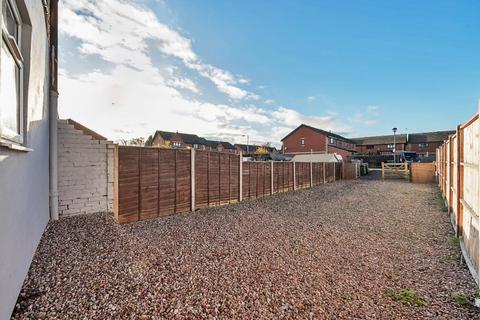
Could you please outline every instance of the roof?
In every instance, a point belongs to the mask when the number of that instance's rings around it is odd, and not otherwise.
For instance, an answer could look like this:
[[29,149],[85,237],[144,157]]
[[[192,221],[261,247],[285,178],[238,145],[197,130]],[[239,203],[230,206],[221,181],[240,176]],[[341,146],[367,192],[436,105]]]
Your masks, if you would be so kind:
[[[251,152],[255,152],[255,150],[259,147],[263,147],[267,148],[268,152],[275,152],[277,149],[274,147],[267,146],[255,145],[249,144],[248,147],[248,151]],[[245,144],[235,144],[235,147],[237,147],[241,149],[242,151],[246,153],[247,149],[247,145]]]
[[[386,135],[382,136],[376,136],[368,137],[352,138],[351,140],[357,145],[374,145],[393,144],[394,140],[394,135]],[[407,143],[407,135],[405,134],[398,134],[400,135],[395,135],[395,142],[398,143]]]
[[327,131],[310,126],[305,124],[302,124],[299,126],[282,139],[280,140],[283,141],[291,135],[302,127],[310,129],[316,132],[326,136],[329,137],[331,137],[348,142],[352,142],[351,139],[346,138],[340,135]]
[[[440,142],[446,140],[448,136],[455,133],[455,131],[438,131],[434,132],[419,133],[405,134],[400,134],[395,136],[396,143],[417,143]],[[393,144],[393,135],[385,135],[383,136],[378,136],[355,138],[350,139],[357,145],[372,145],[389,144]]]
[[209,146],[213,148],[215,148],[220,144],[226,149],[235,149],[235,146],[228,142],[224,141],[207,140],[206,139],[204,144]]
[[171,140],[172,137],[176,134],[177,134],[182,138],[183,142],[187,143],[188,144],[206,144],[206,140],[194,134],[190,134],[175,132],[161,131],[157,130],[155,134],[159,134],[164,140]]
[[455,134],[455,131],[437,131],[435,132],[418,133],[410,134],[408,138],[410,144],[411,143],[420,143],[437,142],[441,142],[445,140],[447,140],[449,135]]
[[337,155],[332,153],[325,153],[321,154],[305,154],[295,155],[292,159],[292,161],[299,162],[339,162],[341,161]]

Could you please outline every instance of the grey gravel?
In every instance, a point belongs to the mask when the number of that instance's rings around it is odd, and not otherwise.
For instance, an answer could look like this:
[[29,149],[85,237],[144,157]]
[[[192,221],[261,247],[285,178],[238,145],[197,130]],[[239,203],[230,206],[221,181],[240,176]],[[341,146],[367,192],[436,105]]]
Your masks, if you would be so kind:
[[[429,185],[415,185],[400,181],[363,181],[346,181],[242,203],[120,226],[107,214],[89,215],[63,219],[49,224],[36,253],[13,315],[17,319],[35,318],[82,319],[240,318],[399,319],[480,319],[478,310],[469,305],[461,306],[452,302],[451,295],[456,292],[472,298],[475,290],[475,284],[464,263],[460,263],[460,251],[451,241],[452,231],[448,216],[440,207],[436,187]],[[426,300],[426,306],[407,305],[394,300],[386,294],[387,287],[396,290],[408,288]]]

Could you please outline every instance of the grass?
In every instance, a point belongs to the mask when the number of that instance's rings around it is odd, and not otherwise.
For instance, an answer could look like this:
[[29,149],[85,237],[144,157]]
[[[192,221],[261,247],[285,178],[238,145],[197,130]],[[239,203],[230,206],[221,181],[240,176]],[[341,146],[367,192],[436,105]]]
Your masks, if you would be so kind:
[[465,305],[469,303],[467,298],[463,295],[458,293],[454,293],[453,295],[452,293],[452,300],[457,303],[461,305]]
[[480,299],[480,288],[478,289],[477,289],[475,293],[475,297],[476,299]]
[[456,237],[457,236],[452,236],[450,240],[451,240],[451,244],[455,247],[457,248],[460,247],[460,238]]
[[421,297],[411,289],[407,288],[401,289],[397,292],[391,288],[387,288],[385,291],[386,295],[392,299],[396,301],[400,302],[403,304],[420,306],[424,306],[427,304],[426,303],[425,299]]

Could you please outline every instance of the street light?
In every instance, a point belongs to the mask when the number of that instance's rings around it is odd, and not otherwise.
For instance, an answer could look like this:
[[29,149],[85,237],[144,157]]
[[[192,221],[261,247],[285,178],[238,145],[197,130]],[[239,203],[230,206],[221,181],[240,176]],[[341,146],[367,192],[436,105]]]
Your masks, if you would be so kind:
[[242,137],[246,137],[247,139],[247,143],[246,147],[247,155],[249,154],[249,135],[242,135]]
[[396,133],[398,129],[395,126],[392,130],[394,134],[393,139],[393,149],[394,163],[396,163]]

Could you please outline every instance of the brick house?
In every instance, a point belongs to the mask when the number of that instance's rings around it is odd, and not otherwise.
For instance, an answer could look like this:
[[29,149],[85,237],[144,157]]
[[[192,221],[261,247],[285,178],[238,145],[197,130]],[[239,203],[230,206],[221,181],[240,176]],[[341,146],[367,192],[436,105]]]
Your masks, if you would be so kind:
[[303,124],[302,124],[291,132],[281,140],[283,145],[282,148],[284,154],[290,155],[310,153],[335,153],[340,155],[345,158],[355,152],[355,143],[349,139],[337,134]]
[[[441,145],[448,137],[450,135],[455,133],[455,131],[439,131],[435,132],[418,133],[408,134],[395,135],[396,147],[396,151],[412,151],[423,157],[434,156],[437,147]],[[357,153],[366,154],[374,154],[391,153],[393,150],[393,135],[386,135],[384,136],[380,136],[356,138],[351,139],[355,142]]]
[[[363,154],[373,154],[392,153],[394,148],[394,135],[386,135],[384,136],[375,136],[369,137],[353,138],[352,140],[356,145],[356,152]],[[395,136],[395,149],[397,152],[406,150],[407,140],[407,134],[400,134]]]
[[187,149],[192,148],[200,150],[210,150],[210,146],[206,139],[200,137],[194,134],[189,134],[176,132],[160,131],[156,131],[153,138],[152,146],[156,147],[173,148]]
[[406,149],[408,151],[413,151],[422,156],[428,157],[436,154],[436,148],[442,144],[444,140],[447,140],[449,135],[455,134],[455,131],[436,131],[438,132],[417,133],[408,135],[408,139]]
[[221,152],[231,153],[235,153],[238,151],[237,150],[234,145],[228,142],[223,141],[205,140],[209,150]]

